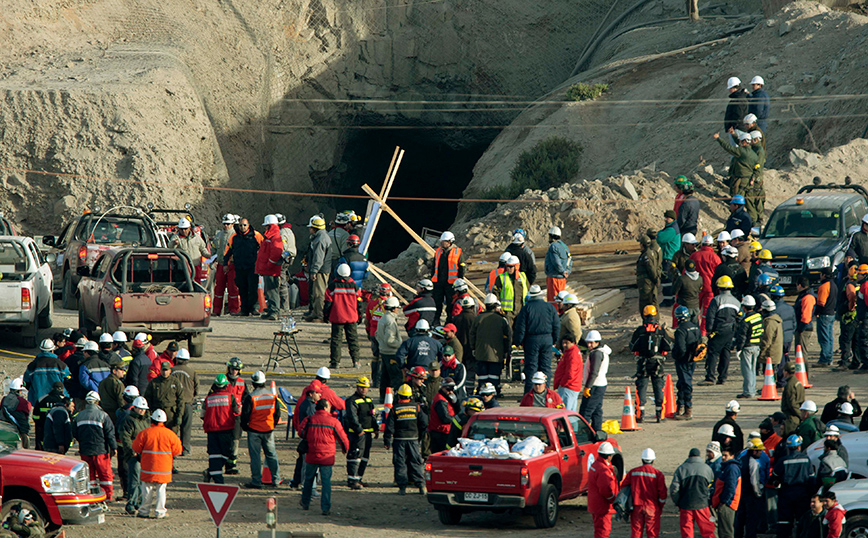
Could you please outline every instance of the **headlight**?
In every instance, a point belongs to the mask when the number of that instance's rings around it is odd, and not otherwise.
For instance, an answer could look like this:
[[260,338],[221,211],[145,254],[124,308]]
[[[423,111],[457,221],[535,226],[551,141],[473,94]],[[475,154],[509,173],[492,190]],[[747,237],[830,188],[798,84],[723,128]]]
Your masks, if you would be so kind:
[[831,266],[831,261],[829,256],[822,256],[824,257],[810,258],[807,261],[807,268],[812,270],[817,269],[826,268]]
[[41,477],[42,484],[45,492],[48,493],[70,493],[74,492],[73,487],[73,478],[68,475],[60,474],[48,474]]

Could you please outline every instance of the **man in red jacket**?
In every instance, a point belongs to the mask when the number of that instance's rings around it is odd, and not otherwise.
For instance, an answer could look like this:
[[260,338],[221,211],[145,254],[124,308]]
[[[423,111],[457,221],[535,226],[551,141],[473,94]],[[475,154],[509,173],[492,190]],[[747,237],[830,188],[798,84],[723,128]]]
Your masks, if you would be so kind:
[[168,345],[166,349],[153,360],[147,376],[149,382],[160,375],[162,364],[164,362],[168,362],[173,368],[175,364],[175,358],[180,348],[178,342],[172,340]]
[[710,234],[703,236],[701,248],[693,253],[689,258],[695,262],[696,269],[703,281],[699,297],[700,307],[700,311],[702,314],[701,327],[703,335],[705,334],[705,325],[704,314],[713,297],[712,280],[717,266],[721,263],[721,259],[714,250],[713,244],[713,240]]
[[307,397],[309,392],[316,392],[320,394],[322,398],[327,399],[334,411],[340,411],[346,408],[345,401],[336,394],[327,384],[330,378],[330,370],[326,367],[321,367],[317,370],[315,379],[304,389],[297,401],[295,411],[292,418],[294,428],[299,434],[301,431],[300,419],[298,417],[298,411],[302,403]]
[[204,403],[203,408],[204,431],[207,435],[207,452],[209,456],[209,467],[204,473],[204,479],[206,483],[212,480],[216,483],[224,484],[224,466],[232,456],[232,448],[236,418],[241,412],[240,406],[234,396],[228,380],[226,374],[218,374]]
[[308,510],[312,494],[313,482],[318,472],[320,477],[321,487],[321,503],[322,515],[330,515],[331,499],[331,478],[336,452],[336,442],[341,444],[342,453],[346,454],[350,443],[340,422],[330,414],[331,407],[327,399],[322,398],[316,404],[316,412],[303,422],[301,436],[308,443],[308,450],[305,456],[304,481],[300,504],[303,510]]
[[579,399],[582,391],[583,369],[583,358],[575,341],[575,336],[567,334],[561,340],[563,352],[554,375],[553,386],[563,401],[566,409],[577,412]]
[[592,515],[594,527],[594,538],[609,538],[611,531],[611,515],[614,511],[612,506],[618,491],[618,484],[611,461],[615,453],[613,446],[608,442],[603,442],[598,449],[598,458],[589,466],[588,481],[588,510]]
[[837,503],[835,492],[828,491],[821,494],[820,497],[826,510],[826,514],[823,523],[827,533],[823,538],[840,538],[842,535],[843,525],[846,520],[846,510],[841,505]]
[[520,407],[529,407],[564,408],[564,403],[558,393],[546,386],[546,375],[542,372],[536,372],[532,378],[532,387],[530,391],[525,394],[520,403]]
[[337,368],[341,359],[340,333],[342,328],[345,335],[353,364],[353,368],[358,369],[360,365],[358,340],[356,327],[359,320],[358,303],[361,296],[359,287],[351,277],[351,270],[348,264],[340,264],[337,268],[335,278],[326,291],[324,302],[324,315],[331,324],[330,353],[330,368]]
[[263,289],[266,302],[266,311],[261,315],[261,319],[274,320],[278,319],[280,303],[280,278],[283,266],[283,258],[284,248],[277,217],[271,214],[265,216],[263,225],[266,226],[256,259],[254,272],[263,279]]
[[644,529],[648,538],[656,538],[660,536],[661,517],[667,494],[664,474],[653,466],[656,455],[652,448],[646,448],[642,453],[641,458],[644,464],[629,471],[624,478],[621,487],[630,486],[632,499],[634,507],[631,513],[631,538],[642,538]]

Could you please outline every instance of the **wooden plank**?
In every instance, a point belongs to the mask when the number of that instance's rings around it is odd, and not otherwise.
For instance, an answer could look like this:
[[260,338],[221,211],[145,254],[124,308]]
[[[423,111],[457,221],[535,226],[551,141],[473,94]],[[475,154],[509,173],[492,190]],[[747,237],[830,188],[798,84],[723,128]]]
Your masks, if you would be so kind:
[[[384,277],[381,273],[379,269],[372,264],[369,264],[369,269],[372,275],[382,283],[386,283],[386,279]],[[409,304],[409,301],[400,294],[396,293],[392,295],[394,295],[398,300],[404,304]]]
[[[404,153],[397,145],[384,180],[383,188],[381,190],[381,199],[386,200],[390,189],[393,182]],[[367,256],[368,251],[373,239],[381,213],[382,212],[377,212],[371,225],[371,231],[363,255]]]
[[426,252],[430,255],[434,256],[434,249],[428,244],[387,205],[385,201],[366,184],[361,187],[363,191],[376,201],[380,203],[381,209],[390,214],[411,236],[417,243],[421,245]]

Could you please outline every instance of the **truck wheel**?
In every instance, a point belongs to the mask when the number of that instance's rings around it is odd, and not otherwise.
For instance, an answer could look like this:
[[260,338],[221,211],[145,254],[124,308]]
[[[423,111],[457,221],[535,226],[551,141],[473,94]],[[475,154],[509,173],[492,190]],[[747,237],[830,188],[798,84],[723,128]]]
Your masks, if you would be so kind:
[[76,290],[72,280],[73,276],[71,270],[67,270],[63,278],[62,299],[62,307],[65,309],[74,310],[78,308],[78,300],[75,295]]
[[36,521],[40,523],[44,529],[47,521],[41,510],[32,503],[26,500],[12,498],[8,499],[4,498],[2,505],[2,509],[0,509],[0,516],[4,522],[13,506],[20,505],[21,508],[32,512]]
[[558,499],[559,493],[556,487],[551,484],[546,484],[541,491],[538,505],[535,507],[533,515],[535,524],[538,528],[550,528],[556,526],[559,510]]
[[459,524],[462,516],[462,512],[457,509],[453,508],[438,508],[438,515],[440,520],[442,524],[447,525],[455,525]]
[[868,516],[862,515],[857,515],[846,519],[842,535],[842,538],[863,538],[868,537]]
[[199,357],[203,356],[205,344],[205,339],[206,337],[204,333],[195,336],[191,336],[188,340],[188,346],[191,357]]
[[49,300],[49,304],[40,312],[38,319],[38,323],[40,328],[48,328],[52,327],[53,323],[52,314],[53,316],[53,300]]

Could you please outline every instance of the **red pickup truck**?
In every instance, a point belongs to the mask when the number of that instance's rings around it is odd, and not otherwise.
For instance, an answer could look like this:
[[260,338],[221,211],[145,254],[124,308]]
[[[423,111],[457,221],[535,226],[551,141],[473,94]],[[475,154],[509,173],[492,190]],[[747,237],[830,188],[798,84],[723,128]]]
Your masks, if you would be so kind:
[[[465,427],[463,437],[482,440],[503,437],[510,445],[534,435],[548,445],[543,454],[525,459],[449,456],[444,452],[432,454],[424,465],[428,500],[437,510],[442,524],[451,525],[459,523],[463,513],[478,511],[504,512],[510,508],[532,513],[538,528],[552,528],[557,522],[559,501],[574,498],[587,491],[587,476],[589,467],[597,457],[597,451],[601,443],[607,440],[606,432],[597,432],[577,413],[561,409],[525,407],[508,408],[501,407],[487,410],[473,416]],[[616,441],[610,440],[616,451],[613,461],[619,482],[623,476],[623,459]]]

